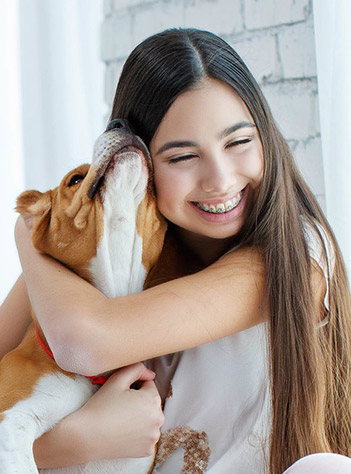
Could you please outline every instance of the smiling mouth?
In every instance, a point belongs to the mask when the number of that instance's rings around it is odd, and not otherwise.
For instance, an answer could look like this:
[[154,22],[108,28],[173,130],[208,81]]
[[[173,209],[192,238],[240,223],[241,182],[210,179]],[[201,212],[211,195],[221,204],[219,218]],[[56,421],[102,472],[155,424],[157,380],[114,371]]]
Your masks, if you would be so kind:
[[244,194],[245,189],[236,194],[231,200],[225,201],[227,202],[222,202],[214,204],[210,203],[202,202],[198,202],[194,201],[193,203],[200,209],[206,212],[213,214],[224,214],[232,210],[237,207],[240,203]]

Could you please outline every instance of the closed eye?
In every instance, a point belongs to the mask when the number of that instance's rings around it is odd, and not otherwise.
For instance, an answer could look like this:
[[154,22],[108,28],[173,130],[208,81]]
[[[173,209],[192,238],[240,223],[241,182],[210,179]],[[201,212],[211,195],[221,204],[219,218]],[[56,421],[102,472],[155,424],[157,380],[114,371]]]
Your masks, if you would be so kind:
[[171,158],[169,159],[169,163],[172,164],[181,162],[185,161],[189,161],[191,159],[197,157],[194,155],[182,155],[182,156]]
[[250,137],[244,139],[238,140],[237,140],[228,144],[227,147],[233,147],[242,145],[248,143],[252,141],[252,138],[248,138]]

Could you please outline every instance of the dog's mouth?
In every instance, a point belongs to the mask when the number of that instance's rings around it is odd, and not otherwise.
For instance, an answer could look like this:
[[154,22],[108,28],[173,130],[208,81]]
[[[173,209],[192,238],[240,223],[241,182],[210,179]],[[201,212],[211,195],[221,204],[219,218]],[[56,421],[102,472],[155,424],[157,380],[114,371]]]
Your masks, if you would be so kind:
[[140,138],[134,135],[128,143],[120,143],[116,148],[111,150],[110,156],[104,157],[96,172],[95,177],[88,190],[87,194],[89,199],[94,199],[97,192],[104,189],[106,178],[110,172],[112,172],[117,163],[121,163],[125,159],[129,159],[131,153],[139,155],[148,169],[150,168],[151,159],[148,150]]

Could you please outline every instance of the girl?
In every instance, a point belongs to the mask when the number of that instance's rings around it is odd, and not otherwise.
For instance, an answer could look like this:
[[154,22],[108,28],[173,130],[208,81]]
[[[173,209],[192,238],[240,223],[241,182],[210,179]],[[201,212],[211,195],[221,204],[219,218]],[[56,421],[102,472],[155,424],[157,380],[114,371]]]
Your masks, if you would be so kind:
[[[219,37],[204,31],[175,29],[158,34],[146,40],[133,51],[125,64],[117,89],[111,118],[127,118],[150,149],[154,167],[155,184],[159,209],[169,222],[168,239],[176,238],[182,252],[191,262],[181,277],[127,297],[109,299],[51,259],[33,250],[28,232],[20,219],[16,231],[18,246],[30,299],[58,364],[67,370],[90,375],[155,357],[161,387],[177,366],[172,382],[173,396],[166,400],[164,430],[189,427],[195,435],[203,431],[207,458],[201,459],[196,472],[255,474],[266,472],[271,474],[317,472],[351,472],[351,459],[331,454],[308,456],[289,468],[294,462],[312,453],[325,452],[349,455],[351,450],[350,297],[343,261],[331,230],[313,196],[297,170],[288,147],[275,124],[261,91],[239,56]],[[118,374],[96,394],[85,407],[66,419],[36,444],[37,460],[45,467],[60,463],[82,462],[83,457],[114,457],[121,452],[111,440],[112,429],[118,433],[126,414],[117,413],[98,436],[94,430],[95,453],[87,453],[90,416],[99,413],[108,420],[115,405],[111,400]],[[178,449],[156,472],[174,474],[182,471],[182,460]],[[23,281],[10,294],[9,301],[26,301]],[[71,429],[80,448],[71,454],[64,436]],[[22,330],[25,318],[21,309],[16,338]],[[51,450],[51,460],[44,459],[43,448]],[[163,355],[184,351],[176,357]],[[165,280],[172,278],[165,269]],[[104,438],[103,448],[98,437]]]

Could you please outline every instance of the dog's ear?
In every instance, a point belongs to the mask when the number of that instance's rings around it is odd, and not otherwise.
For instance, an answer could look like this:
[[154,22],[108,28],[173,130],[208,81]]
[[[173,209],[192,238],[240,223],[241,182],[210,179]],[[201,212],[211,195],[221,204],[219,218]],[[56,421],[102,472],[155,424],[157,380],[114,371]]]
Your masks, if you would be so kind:
[[39,220],[47,216],[51,209],[51,191],[44,193],[38,191],[32,190],[23,192],[17,199],[16,211],[19,212],[24,219],[26,224],[29,229],[32,229],[33,223],[34,220],[39,218]]

